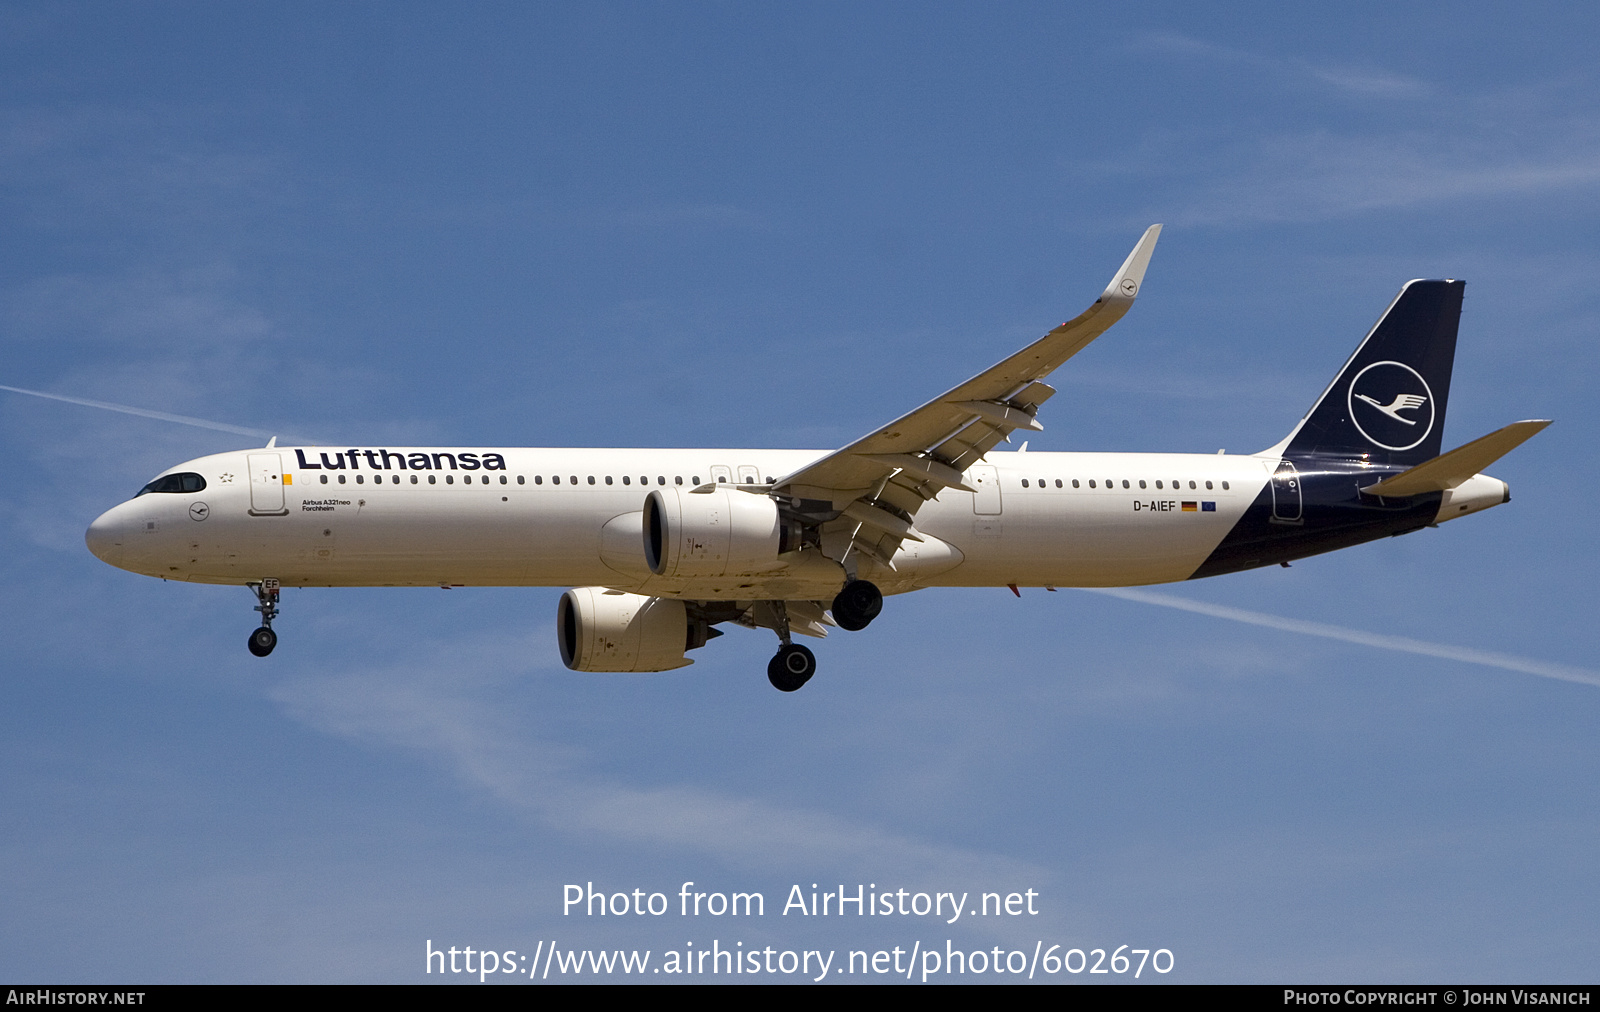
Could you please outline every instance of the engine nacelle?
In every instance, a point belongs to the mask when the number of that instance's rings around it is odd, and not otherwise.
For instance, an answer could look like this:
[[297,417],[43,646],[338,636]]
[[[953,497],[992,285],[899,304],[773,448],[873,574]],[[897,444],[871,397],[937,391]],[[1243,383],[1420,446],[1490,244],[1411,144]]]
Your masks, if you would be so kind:
[[704,629],[690,622],[684,602],[591,587],[569,589],[559,600],[557,622],[558,640],[563,661],[569,669],[581,671],[624,672],[665,671],[694,663],[684,653],[705,643]]
[[798,530],[781,520],[776,503],[766,495],[719,487],[705,493],[686,492],[675,487],[652,490],[645,503],[643,525],[645,561],[654,574],[666,577],[720,577],[731,574],[764,572],[780,568],[779,554],[799,548]]

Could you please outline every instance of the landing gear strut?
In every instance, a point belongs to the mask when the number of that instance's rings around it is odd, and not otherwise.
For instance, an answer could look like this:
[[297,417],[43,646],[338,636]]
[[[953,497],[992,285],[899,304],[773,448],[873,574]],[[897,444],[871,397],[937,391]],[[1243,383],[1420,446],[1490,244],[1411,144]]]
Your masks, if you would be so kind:
[[775,619],[775,626],[782,645],[776,655],[769,661],[768,670],[769,682],[780,691],[791,692],[798,690],[815,674],[817,664],[813,653],[806,647],[792,643],[786,604],[782,601],[769,602]]
[[865,628],[880,614],[883,604],[883,594],[873,583],[865,580],[852,580],[846,584],[833,601],[831,610],[835,622],[846,631],[858,631]]
[[261,582],[247,584],[258,598],[258,605],[253,609],[262,614],[262,626],[250,634],[247,645],[251,654],[258,657],[266,657],[273,651],[277,642],[277,635],[271,628],[272,621],[278,614],[278,604],[280,592],[280,581],[274,578],[265,578]]

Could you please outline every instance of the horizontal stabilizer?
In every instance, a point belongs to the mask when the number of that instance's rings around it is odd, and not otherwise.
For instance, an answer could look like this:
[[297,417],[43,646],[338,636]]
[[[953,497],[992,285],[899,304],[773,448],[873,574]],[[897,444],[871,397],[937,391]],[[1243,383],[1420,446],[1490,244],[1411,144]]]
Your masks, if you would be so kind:
[[1551,420],[1527,420],[1514,423],[1363,489],[1366,494],[1394,497],[1405,497],[1456,488],[1551,424]]

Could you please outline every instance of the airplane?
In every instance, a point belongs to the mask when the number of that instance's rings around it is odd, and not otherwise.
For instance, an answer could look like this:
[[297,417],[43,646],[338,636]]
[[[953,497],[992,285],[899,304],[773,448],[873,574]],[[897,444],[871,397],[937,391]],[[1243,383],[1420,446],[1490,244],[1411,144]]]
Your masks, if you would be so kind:
[[1523,420],[1442,454],[1442,435],[1464,288],[1460,280],[1409,281],[1306,415],[1281,442],[1256,454],[1239,455],[996,451],[1013,434],[1040,431],[1039,410],[1055,391],[1043,379],[1124,316],[1138,296],[1161,226],[1153,224],[1091,307],[1010,357],[892,422],[837,450],[276,446],[211,455],[173,466],[94,521],[85,535],[89,550],[112,566],[163,579],[248,586],[262,619],[247,645],[260,658],[274,651],[281,588],[288,586],[566,586],[555,615],[560,654],[568,669],[587,672],[654,672],[680,668],[728,623],[775,631],[781,646],[767,666],[772,686],[791,693],[814,676],[816,656],[794,638],[867,628],[890,596],[928,587],[1115,587],[1183,581],[1272,565],[1432,526],[1509,501],[1509,485],[1481,471],[1551,422]]

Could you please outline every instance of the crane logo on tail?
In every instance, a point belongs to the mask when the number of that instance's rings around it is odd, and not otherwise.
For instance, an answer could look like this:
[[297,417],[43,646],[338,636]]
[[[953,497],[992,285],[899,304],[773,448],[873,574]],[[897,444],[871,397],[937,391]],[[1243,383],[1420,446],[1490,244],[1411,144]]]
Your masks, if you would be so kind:
[[1414,409],[1423,405],[1427,400],[1425,396],[1413,394],[1402,394],[1397,396],[1394,401],[1386,405],[1365,394],[1356,394],[1355,397],[1372,405],[1385,414],[1407,425],[1415,425],[1416,421],[1402,418],[1398,411]]
[[1419,445],[1430,433],[1435,419],[1432,392],[1427,383],[1415,369],[1397,361],[1380,361],[1364,367],[1350,384],[1348,401],[1349,417],[1362,436],[1378,447],[1392,451],[1404,451]]

